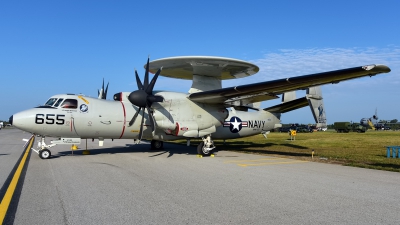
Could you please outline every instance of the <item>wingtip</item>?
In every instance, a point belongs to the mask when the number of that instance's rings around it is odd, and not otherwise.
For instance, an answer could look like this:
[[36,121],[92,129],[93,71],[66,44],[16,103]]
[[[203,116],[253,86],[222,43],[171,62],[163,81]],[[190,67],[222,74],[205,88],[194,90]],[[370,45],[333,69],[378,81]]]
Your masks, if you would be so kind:
[[391,70],[388,66],[381,64],[372,64],[370,65],[362,66],[363,69],[369,71],[371,71],[379,73],[386,73],[391,72]]
[[391,69],[387,66],[383,64],[377,64],[376,67],[380,72],[385,73],[391,72]]

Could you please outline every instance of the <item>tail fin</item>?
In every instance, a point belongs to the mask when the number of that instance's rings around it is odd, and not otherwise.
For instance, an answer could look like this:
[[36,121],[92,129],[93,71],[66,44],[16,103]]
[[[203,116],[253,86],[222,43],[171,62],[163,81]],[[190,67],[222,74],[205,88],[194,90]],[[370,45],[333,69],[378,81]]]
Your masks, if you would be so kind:
[[306,96],[314,118],[316,123],[317,123],[317,127],[326,127],[327,122],[326,120],[326,116],[324,108],[322,93],[320,85],[315,87],[311,87],[307,89]]
[[312,113],[318,128],[321,127],[326,127],[326,116],[324,108],[322,94],[321,89],[318,85],[317,87],[311,87],[307,89],[306,96],[301,98],[296,99],[296,95],[294,91],[285,93],[282,96],[282,103],[271,107],[265,108],[262,110],[277,114],[278,113],[285,113],[297,109],[304,107],[308,105],[310,106]]
[[282,103],[288,102],[296,99],[296,95],[295,91],[290,91],[292,92],[287,92],[282,95]]
[[378,119],[377,113],[377,109],[376,107],[375,113],[372,118],[377,121]]

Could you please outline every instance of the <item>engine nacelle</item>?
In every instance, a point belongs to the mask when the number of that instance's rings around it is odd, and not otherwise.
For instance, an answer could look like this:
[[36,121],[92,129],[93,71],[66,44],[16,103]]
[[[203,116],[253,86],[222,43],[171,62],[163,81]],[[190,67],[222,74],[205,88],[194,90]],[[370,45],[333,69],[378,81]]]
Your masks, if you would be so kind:
[[175,134],[173,134],[177,136],[192,137],[198,137],[198,124],[194,122],[191,122],[179,123],[177,121],[176,125]]
[[125,101],[123,102],[127,101],[129,102],[129,101],[128,97],[131,92],[120,92],[115,94],[114,93],[113,100],[116,101]]
[[216,127],[222,125],[224,121],[228,116],[228,111],[226,108],[216,105],[210,105],[193,102],[187,99],[186,95],[179,93],[163,92],[159,92],[156,94],[163,97],[165,101],[158,103],[154,103],[152,107],[154,111],[153,115],[158,129],[162,129],[167,133],[175,136],[192,137],[200,137],[207,135],[216,131]]

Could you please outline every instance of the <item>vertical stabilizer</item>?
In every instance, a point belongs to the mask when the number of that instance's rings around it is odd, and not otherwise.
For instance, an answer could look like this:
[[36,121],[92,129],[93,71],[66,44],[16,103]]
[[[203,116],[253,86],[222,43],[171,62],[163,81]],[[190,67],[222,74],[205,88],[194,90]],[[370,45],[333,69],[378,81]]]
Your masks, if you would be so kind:
[[314,118],[318,128],[321,127],[326,127],[327,125],[326,116],[323,101],[322,93],[320,85],[319,86],[313,87],[307,89],[306,96]]
[[296,99],[296,95],[295,91],[290,91],[292,92],[286,92],[283,94],[282,95],[282,103],[288,102]]
[[246,105],[249,107],[255,109],[260,109],[261,105],[261,102],[254,102]]

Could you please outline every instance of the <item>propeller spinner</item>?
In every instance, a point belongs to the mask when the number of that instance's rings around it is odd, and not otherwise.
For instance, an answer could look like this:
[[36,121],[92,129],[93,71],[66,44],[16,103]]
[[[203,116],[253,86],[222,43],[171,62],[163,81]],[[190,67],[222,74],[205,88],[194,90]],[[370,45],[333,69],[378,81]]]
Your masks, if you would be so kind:
[[153,95],[153,89],[156,81],[162,69],[161,67],[155,74],[150,83],[149,82],[149,58],[148,58],[145,72],[144,83],[142,83],[135,68],[135,73],[138,90],[131,92],[128,98],[131,103],[139,108],[129,123],[129,127],[134,123],[141,110],[142,112],[142,118],[140,128],[139,136],[139,140],[141,140],[143,134],[144,118],[144,113],[146,108],[149,116],[150,124],[154,136],[155,126],[155,121],[153,116],[151,112],[151,105],[155,102],[162,102],[163,100],[162,96],[157,96]]

